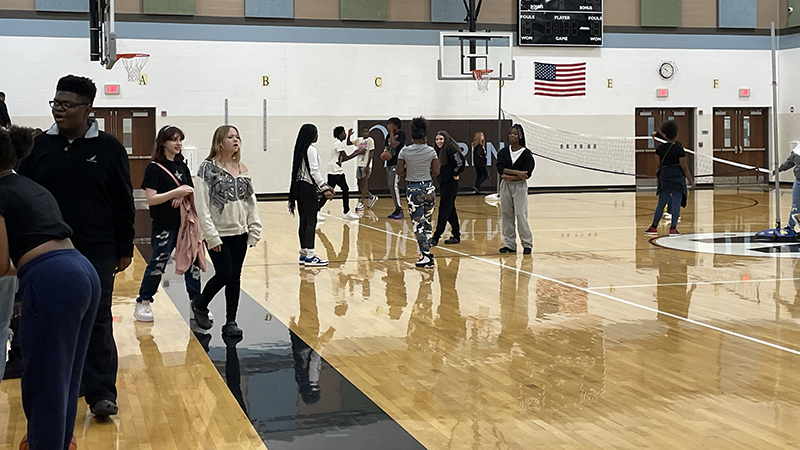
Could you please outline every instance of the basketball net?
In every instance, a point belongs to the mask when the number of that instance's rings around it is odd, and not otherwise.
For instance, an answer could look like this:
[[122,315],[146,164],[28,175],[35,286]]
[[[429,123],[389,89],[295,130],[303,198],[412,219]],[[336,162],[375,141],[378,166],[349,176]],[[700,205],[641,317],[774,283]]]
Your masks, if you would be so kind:
[[479,92],[488,92],[488,87],[489,78],[488,76],[484,78],[484,76],[492,73],[494,71],[491,69],[477,69],[472,71],[473,76],[474,80],[476,80]]
[[117,59],[122,61],[128,75],[128,82],[139,82],[142,70],[149,58],[149,54],[139,53],[128,53],[124,54],[118,54]]

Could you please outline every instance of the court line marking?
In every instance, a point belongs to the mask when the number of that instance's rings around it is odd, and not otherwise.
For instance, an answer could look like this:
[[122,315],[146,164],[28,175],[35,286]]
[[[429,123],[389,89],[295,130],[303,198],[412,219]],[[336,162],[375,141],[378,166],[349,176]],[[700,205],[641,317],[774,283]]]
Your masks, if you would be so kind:
[[[440,249],[505,269],[528,275],[587,293],[630,306],[658,314],[664,315],[672,318],[748,341],[792,354],[796,356],[800,356],[800,351],[796,350],[756,338],[692,319],[676,315],[672,313],[661,311],[657,309],[619,298],[600,292],[596,292],[588,288],[578,286],[556,279],[517,268],[508,266],[499,262],[493,261],[446,247],[436,247]],[[406,236],[361,223],[359,221],[359,227],[364,226],[368,228],[401,238],[409,240],[417,241]],[[324,213],[322,214],[339,220],[344,222],[344,219]]]
[[800,280],[800,278],[771,278],[769,279],[734,280],[706,281],[694,281],[683,283],[673,283],[651,284],[625,285],[591,286],[587,289],[614,289],[637,288],[646,287],[669,286],[686,286],[691,284],[700,285],[725,284],[757,283],[763,282],[790,281]]

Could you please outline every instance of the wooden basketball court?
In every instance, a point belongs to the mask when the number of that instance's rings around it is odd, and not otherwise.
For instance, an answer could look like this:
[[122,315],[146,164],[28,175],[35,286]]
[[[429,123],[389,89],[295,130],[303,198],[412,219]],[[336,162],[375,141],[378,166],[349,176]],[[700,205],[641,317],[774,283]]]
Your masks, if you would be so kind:
[[[247,318],[246,337],[265,332],[261,324],[283,323],[427,449],[746,448],[798,448],[800,428],[800,259],[689,252],[654,245],[642,232],[650,223],[656,198],[652,191],[630,192],[539,194],[529,196],[529,215],[534,234],[534,255],[501,255],[499,208],[473,195],[459,197],[456,204],[462,224],[462,244],[434,248],[436,269],[416,270],[417,249],[408,220],[390,220],[391,202],[384,198],[358,222],[342,222],[339,198],[325,205],[327,220],[318,227],[316,251],[332,260],[329,268],[314,270],[297,267],[297,219],[288,215],[284,201],[259,203],[264,229],[262,242],[247,255],[242,290],[270,314]],[[115,301],[116,336],[120,354],[119,391],[120,414],[107,423],[96,422],[81,403],[75,434],[82,449],[215,449],[264,448],[265,427],[246,416],[186,322],[181,303],[169,301],[178,279],[155,299],[155,324],[134,323],[133,306],[145,261],[137,257],[133,268],[118,277]],[[692,191],[678,228],[685,235],[699,232],[756,231],[771,226],[770,194],[761,189]],[[25,430],[17,379],[0,386],[0,450],[15,449]],[[262,385],[242,376],[241,389],[249,399]],[[278,448],[310,448],[288,438]],[[321,378],[322,402],[330,398]],[[389,439],[383,448],[401,448]],[[210,332],[218,337],[220,322]]]

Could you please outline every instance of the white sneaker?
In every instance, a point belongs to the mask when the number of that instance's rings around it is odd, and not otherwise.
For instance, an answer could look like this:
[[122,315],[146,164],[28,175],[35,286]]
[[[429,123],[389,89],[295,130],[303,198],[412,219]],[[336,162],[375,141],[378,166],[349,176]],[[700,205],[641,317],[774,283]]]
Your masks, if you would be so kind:
[[378,201],[379,197],[375,195],[373,195],[370,199],[368,204],[368,208],[371,209],[375,204]]
[[322,267],[327,266],[329,262],[326,260],[321,259],[318,255],[315,255],[311,257],[306,258],[305,267]]
[[149,300],[144,300],[140,302],[137,302],[135,307],[134,316],[135,320],[143,322],[154,322],[154,316],[151,308],[151,304]]
[[317,215],[317,222],[324,222],[326,220],[324,215],[320,212],[318,212]]
[[355,209],[357,211],[363,211],[364,209],[364,204],[360,201],[359,201]]
[[343,219],[346,220],[358,220],[361,218],[352,210],[349,211],[349,212],[343,215]]

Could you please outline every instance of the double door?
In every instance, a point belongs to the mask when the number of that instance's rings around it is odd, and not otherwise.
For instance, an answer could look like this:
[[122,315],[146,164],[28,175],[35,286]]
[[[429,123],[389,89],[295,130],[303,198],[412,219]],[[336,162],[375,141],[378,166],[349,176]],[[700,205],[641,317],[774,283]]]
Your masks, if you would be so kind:
[[129,160],[131,179],[136,206],[135,227],[135,239],[146,242],[151,232],[151,222],[147,205],[144,199],[144,191],[140,189],[146,167],[150,162],[156,135],[155,108],[95,108],[91,114],[97,122],[99,129],[115,136],[124,145]]
[[[733,162],[762,168],[767,166],[768,122],[768,108],[714,108],[713,129],[714,157]],[[735,184],[768,183],[767,174],[751,170],[746,170],[733,165],[714,161],[714,184]]]
[[[655,131],[660,131],[660,126],[664,121],[673,120],[678,124],[678,134],[676,139],[687,149],[694,149],[694,108],[637,108],[635,112],[635,120],[636,136],[649,136]],[[656,174],[660,161],[655,151],[660,143],[652,139],[636,139],[636,163],[637,187],[651,187],[656,185]],[[686,161],[692,173],[694,167],[692,153],[686,152]]]

